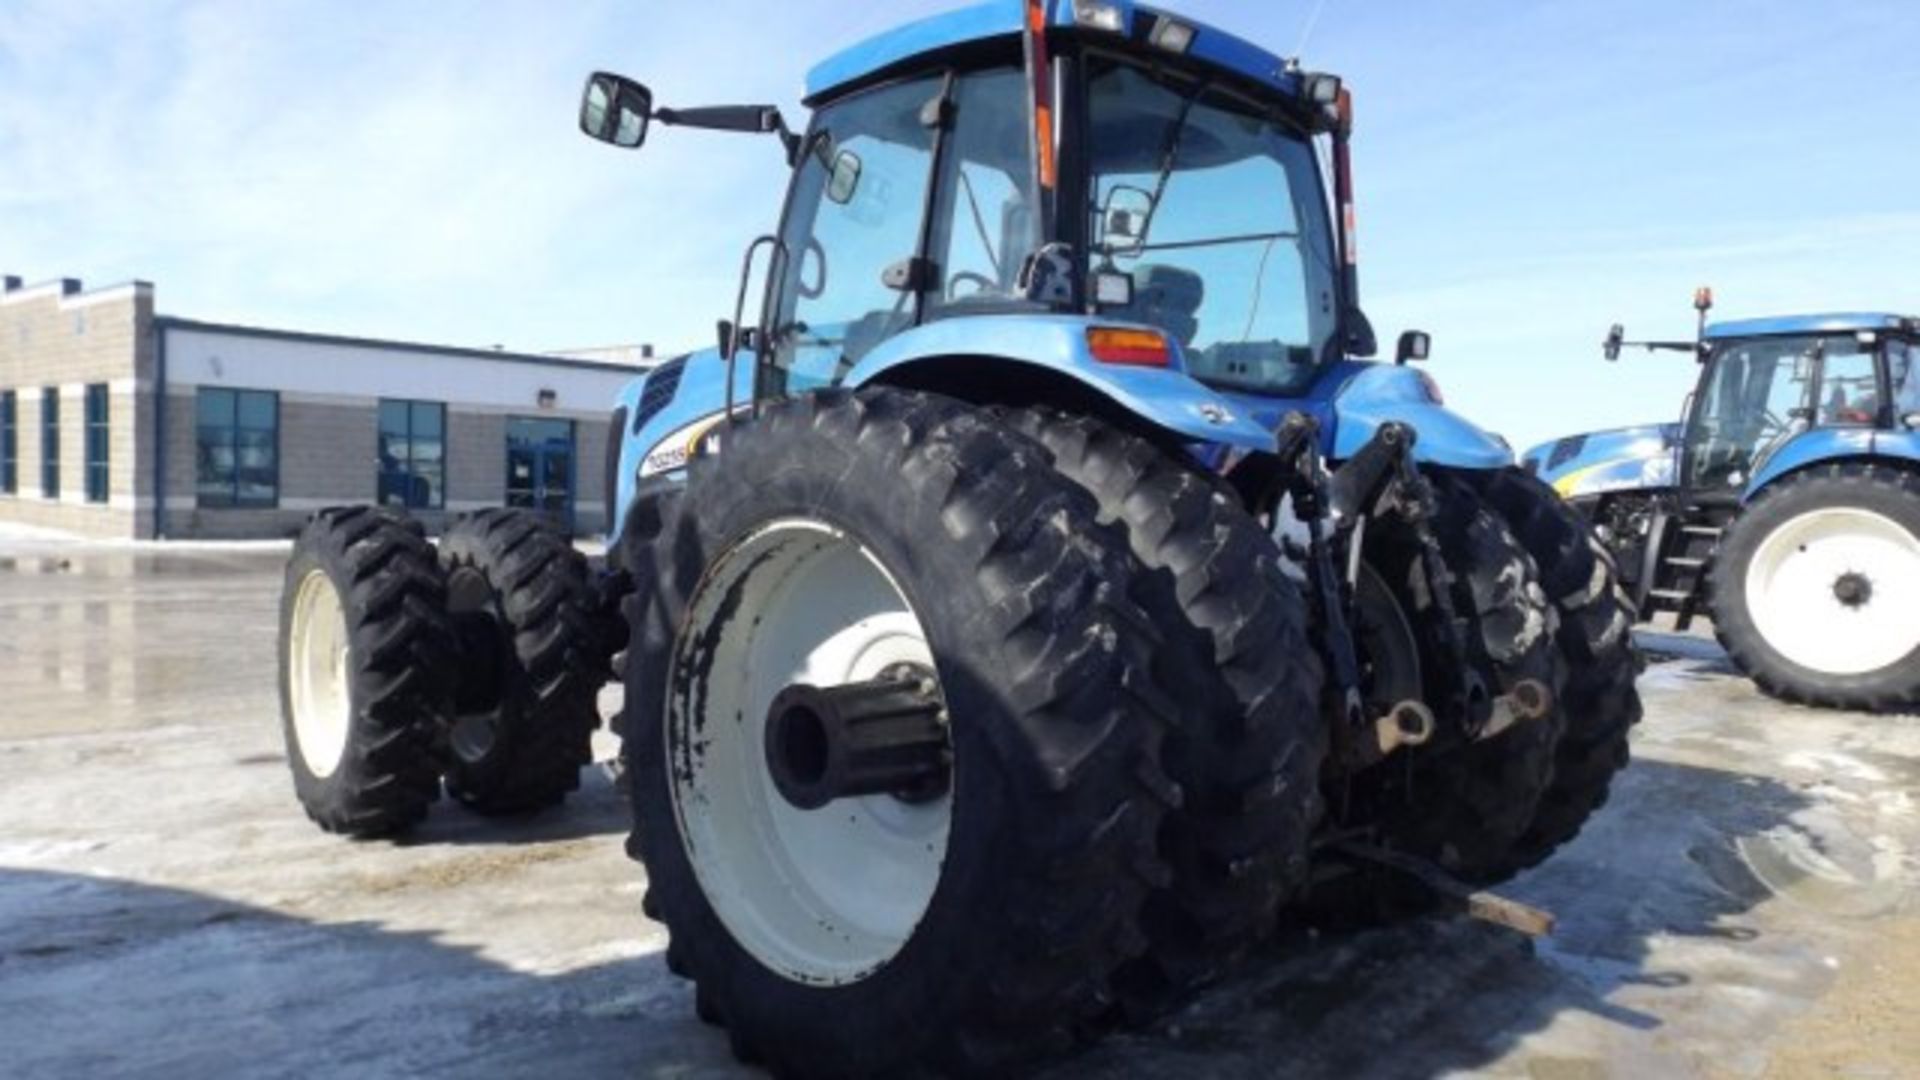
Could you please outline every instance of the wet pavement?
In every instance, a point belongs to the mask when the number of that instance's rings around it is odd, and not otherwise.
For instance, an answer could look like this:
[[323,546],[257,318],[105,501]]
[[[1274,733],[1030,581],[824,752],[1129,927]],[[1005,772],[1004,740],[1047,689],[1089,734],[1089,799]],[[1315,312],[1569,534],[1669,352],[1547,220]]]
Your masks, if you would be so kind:
[[[119,548],[0,535],[0,1073],[10,1076],[738,1075],[721,1037],[695,1020],[689,993],[663,970],[661,931],[639,916],[640,872],[621,852],[626,816],[619,796],[598,770],[567,809],[515,824],[488,822],[446,805],[405,845],[349,843],[318,834],[294,804],[277,726],[274,653],[282,547]],[[1810,712],[1765,701],[1699,639],[1647,635],[1662,657],[1641,681],[1650,713],[1616,798],[1576,844],[1505,891],[1560,916],[1555,936],[1537,944],[1480,923],[1433,918],[1374,933],[1283,941],[1253,969],[1150,1032],[1113,1038],[1053,1070],[1058,1077],[1489,1076],[1502,1077],[1920,1075],[1920,973],[1920,719]]]

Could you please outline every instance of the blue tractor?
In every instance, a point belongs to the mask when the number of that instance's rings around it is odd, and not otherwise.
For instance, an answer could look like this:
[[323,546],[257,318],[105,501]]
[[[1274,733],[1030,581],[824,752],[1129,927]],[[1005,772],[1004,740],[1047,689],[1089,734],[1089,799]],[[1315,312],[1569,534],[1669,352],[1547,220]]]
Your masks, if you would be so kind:
[[1704,288],[1695,295],[1700,329],[1692,341],[1626,342],[1620,325],[1611,330],[1604,349],[1611,361],[1628,345],[1693,354],[1702,368],[1683,423],[1572,436],[1528,451],[1525,466],[1590,516],[1616,556],[1643,618],[1671,611],[1682,630],[1705,613],[1730,656],[1763,689],[1786,700],[1829,707],[1892,711],[1920,706],[1920,416],[1920,318],[1878,313],[1840,313],[1707,323],[1713,294]]
[[424,814],[434,768],[459,769],[456,794],[482,809],[551,801],[581,748],[578,692],[623,653],[626,705],[619,720],[651,915],[671,931],[666,960],[743,1055],[795,1076],[994,1071],[1064,1048],[1100,1021],[1146,1016],[1223,971],[1289,917],[1383,918],[1507,878],[1571,839],[1605,798],[1639,714],[1628,599],[1582,518],[1516,465],[1507,446],[1444,406],[1416,332],[1383,364],[1357,298],[1348,90],[1233,34],[1127,0],[995,0],[899,28],[826,60],[809,75],[803,128],[771,106],[668,108],[640,83],[604,72],[588,80],[579,123],[594,140],[634,150],[661,126],[768,136],[792,175],[777,229],[749,246],[735,307],[712,348],[667,362],[626,388],[615,411],[608,502],[619,510],[607,568],[592,575],[524,516],[495,514],[432,550],[403,519],[359,508],[318,515],[289,567],[284,689],[297,788],[322,826],[362,835],[394,832]]

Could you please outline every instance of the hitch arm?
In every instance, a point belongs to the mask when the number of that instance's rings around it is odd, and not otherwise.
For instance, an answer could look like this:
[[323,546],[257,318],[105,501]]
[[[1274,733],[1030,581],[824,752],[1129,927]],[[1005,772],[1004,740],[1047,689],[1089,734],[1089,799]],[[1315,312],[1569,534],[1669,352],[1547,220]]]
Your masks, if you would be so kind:
[[1372,865],[1398,873],[1419,883],[1449,911],[1510,929],[1532,938],[1544,938],[1552,934],[1557,918],[1550,912],[1475,888],[1460,880],[1429,860],[1354,841],[1344,841],[1330,846],[1330,851],[1349,862]]

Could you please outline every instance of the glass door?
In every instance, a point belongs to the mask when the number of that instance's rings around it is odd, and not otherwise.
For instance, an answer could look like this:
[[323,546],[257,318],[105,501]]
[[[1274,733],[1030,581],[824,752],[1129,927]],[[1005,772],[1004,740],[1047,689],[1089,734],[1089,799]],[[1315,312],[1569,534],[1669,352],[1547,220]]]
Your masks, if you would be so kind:
[[537,510],[550,516],[570,530],[574,525],[575,433],[572,421],[515,417],[508,420],[506,443],[506,493],[508,506]]

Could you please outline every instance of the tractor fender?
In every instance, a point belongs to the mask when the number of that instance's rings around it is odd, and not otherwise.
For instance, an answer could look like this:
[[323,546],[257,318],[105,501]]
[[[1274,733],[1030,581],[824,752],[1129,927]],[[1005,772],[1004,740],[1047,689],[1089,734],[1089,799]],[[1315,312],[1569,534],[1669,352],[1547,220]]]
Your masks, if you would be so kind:
[[1474,470],[1500,469],[1514,465],[1514,453],[1505,440],[1487,432],[1442,404],[1435,386],[1425,374],[1409,367],[1372,364],[1341,364],[1328,374],[1340,381],[1332,393],[1336,418],[1330,456],[1337,460],[1348,460],[1370,441],[1382,425],[1393,422],[1407,424],[1417,432],[1414,459],[1423,464]]
[[1920,467],[1920,433],[1879,431],[1865,428],[1818,428],[1795,437],[1767,458],[1749,481],[1742,495],[1742,503],[1749,502],[1765,489],[1787,475],[1813,466],[1841,460],[1888,460]]
[[[852,388],[877,382],[918,384],[911,376],[916,367],[951,364],[960,359],[988,367],[1001,362],[1059,375],[1109,400],[1126,413],[1189,442],[1219,444],[1256,451],[1272,449],[1275,433],[1227,398],[1192,378],[1177,343],[1171,367],[1147,367],[1103,363],[1093,358],[1087,342],[1088,319],[1070,316],[998,316],[990,318],[955,318],[928,323],[890,338],[862,359],[847,376],[844,384]],[[963,385],[956,396],[992,401],[995,395],[989,389]],[[949,374],[942,377],[947,385],[955,381]]]

